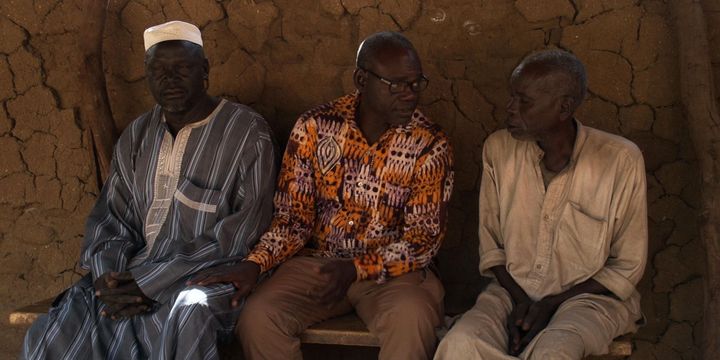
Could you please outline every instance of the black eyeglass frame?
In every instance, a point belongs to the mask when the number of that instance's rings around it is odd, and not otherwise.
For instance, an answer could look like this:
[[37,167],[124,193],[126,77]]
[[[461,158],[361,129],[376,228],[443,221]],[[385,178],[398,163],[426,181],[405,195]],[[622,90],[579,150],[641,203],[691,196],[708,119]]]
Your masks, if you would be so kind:
[[[362,70],[372,75],[382,82],[388,86],[388,89],[391,94],[396,94],[400,93],[405,90],[406,85],[413,93],[419,93],[423,91],[428,87],[430,80],[422,73],[419,78],[413,81],[394,81],[387,79],[368,69],[362,67],[358,67],[358,69]],[[422,88],[418,88],[420,84],[424,84]],[[394,86],[396,90],[393,90]]]

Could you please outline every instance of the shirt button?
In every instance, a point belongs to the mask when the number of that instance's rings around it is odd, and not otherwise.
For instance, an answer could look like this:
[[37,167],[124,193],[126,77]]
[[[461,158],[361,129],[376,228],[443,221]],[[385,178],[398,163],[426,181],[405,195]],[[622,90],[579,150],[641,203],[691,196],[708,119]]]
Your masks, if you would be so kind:
[[541,264],[537,264],[536,267],[536,269],[541,270],[543,266]]
[[349,220],[351,221],[348,221],[348,225],[353,226],[354,225],[354,221],[353,220]]
[[549,221],[550,220],[550,216],[546,214],[543,216],[543,218],[545,221]]

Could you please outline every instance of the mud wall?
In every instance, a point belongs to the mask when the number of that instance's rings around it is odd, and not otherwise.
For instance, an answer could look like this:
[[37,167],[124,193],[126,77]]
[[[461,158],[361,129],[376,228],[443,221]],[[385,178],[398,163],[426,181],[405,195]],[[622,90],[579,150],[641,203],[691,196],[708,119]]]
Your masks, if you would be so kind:
[[[103,56],[108,92],[115,123],[121,129],[153,104],[144,80],[142,31],[148,26],[174,19],[190,21],[201,27],[211,68],[209,92],[251,105],[267,118],[283,144],[295,119],[302,111],[351,91],[356,47],[365,36],[382,29],[405,32],[418,49],[431,84],[422,99],[422,108],[451,135],[456,155],[456,188],[453,196],[448,235],[438,259],[446,287],[448,311],[459,312],[469,307],[484,284],[477,271],[477,194],[480,182],[482,140],[503,124],[508,97],[507,78],[518,60],[533,50],[558,47],[572,51],[585,62],[589,75],[589,96],[577,115],[584,124],[626,136],[642,148],[647,165],[650,232],[650,260],[640,287],[648,323],[635,337],[635,359],[695,358],[701,335],[703,252],[695,223],[699,192],[695,162],[679,104],[677,50],[668,5],[660,0],[424,0],[273,0],[111,0],[108,7]],[[76,267],[84,220],[98,192],[95,165],[87,126],[81,122],[76,112],[84,96],[74,85],[85,66],[76,51],[85,0],[7,0],[0,2],[0,259],[0,314],[4,325],[9,310],[36,299],[49,297],[79,278]],[[17,352],[23,328],[0,336],[0,345]],[[709,21],[720,20],[720,1],[712,0]],[[720,73],[720,46],[715,46],[714,59]],[[718,31],[710,33],[714,42],[720,41]]]

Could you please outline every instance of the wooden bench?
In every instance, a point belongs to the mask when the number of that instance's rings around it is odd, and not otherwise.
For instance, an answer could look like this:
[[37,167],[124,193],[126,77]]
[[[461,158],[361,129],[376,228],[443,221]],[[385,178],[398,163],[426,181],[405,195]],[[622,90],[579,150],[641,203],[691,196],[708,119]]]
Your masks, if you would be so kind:
[[[364,323],[354,314],[350,314],[324,321],[309,328],[301,334],[300,339],[303,344],[316,344],[373,347],[379,347],[379,340],[368,331]],[[24,307],[12,312],[9,317],[10,325],[29,326],[40,315],[46,313],[54,299],[47,299],[40,302]],[[609,353],[601,357],[593,357],[589,359],[610,359],[630,356],[632,352],[632,343],[628,337],[619,337],[611,344]]]
[[[353,314],[343,316],[331,319],[311,327],[301,334],[301,342],[311,344],[330,344],[354,346],[362,346],[379,347],[379,340],[369,332],[363,322]],[[9,322],[11,325],[24,326],[29,326],[33,322],[42,314],[46,313],[50,307],[53,299],[51,298],[13,311],[9,316]]]

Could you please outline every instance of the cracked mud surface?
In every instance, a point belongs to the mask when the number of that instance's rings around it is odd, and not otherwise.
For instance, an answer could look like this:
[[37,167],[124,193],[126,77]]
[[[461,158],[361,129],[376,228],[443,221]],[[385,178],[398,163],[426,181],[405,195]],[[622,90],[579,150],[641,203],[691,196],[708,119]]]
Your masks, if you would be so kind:
[[[445,242],[438,258],[446,287],[448,311],[459,312],[470,306],[484,283],[477,272],[477,192],[480,184],[482,142],[489,133],[503,126],[509,73],[522,56],[533,50],[556,46],[574,52],[586,63],[589,76],[589,97],[577,115],[584,124],[623,135],[637,143],[644,152],[647,168],[650,235],[650,256],[646,275],[639,286],[648,323],[635,337],[635,359],[696,359],[701,336],[703,253],[695,220],[700,194],[697,170],[679,102],[677,48],[666,2],[658,0],[549,0],[542,3],[528,0],[322,0],[310,2],[283,0],[112,0],[109,4],[103,51],[107,88],[115,123],[121,129],[153,104],[144,81],[142,32],[147,26],[173,19],[189,20],[201,26],[211,67],[210,92],[254,106],[269,120],[280,143],[284,143],[296,117],[305,110],[352,90],[351,76],[356,47],[363,37],[378,30],[401,30],[415,43],[432,84],[422,98],[422,108],[451,135],[456,155],[456,184]],[[7,0],[0,2],[0,198],[0,293],[0,326],[6,326],[8,311],[32,300],[49,297],[78,279],[80,272],[76,266],[85,218],[98,192],[88,129],[77,114],[84,96],[74,84],[85,66],[77,52],[78,30],[83,18],[83,0]],[[24,330],[15,328],[0,336],[0,352],[14,359]],[[720,24],[720,0],[706,1],[708,24]],[[717,76],[720,72],[720,46],[711,47]],[[710,42],[719,43],[720,26],[709,30]]]

